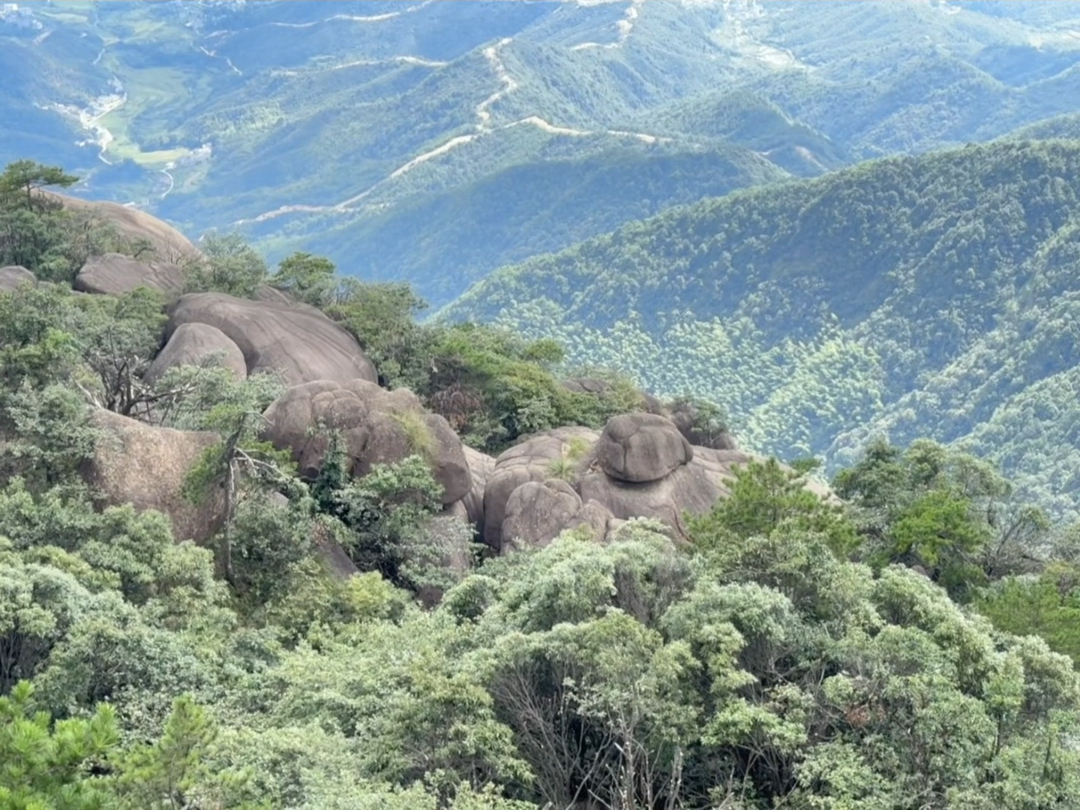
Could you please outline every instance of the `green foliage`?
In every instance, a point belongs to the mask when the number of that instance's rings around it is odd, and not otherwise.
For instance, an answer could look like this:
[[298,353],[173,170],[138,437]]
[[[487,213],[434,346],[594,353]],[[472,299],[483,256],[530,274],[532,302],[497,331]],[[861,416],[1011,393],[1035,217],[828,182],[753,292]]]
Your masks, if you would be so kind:
[[376,283],[351,283],[339,300],[328,307],[328,313],[346,327],[356,336],[365,352],[378,369],[382,381],[396,387],[403,386],[419,391],[427,377],[426,356],[431,339],[428,331],[415,323],[414,316],[428,306],[406,283],[380,282]]
[[855,467],[839,472],[833,482],[837,493],[851,504],[853,517],[865,542],[864,557],[878,566],[894,562],[920,566],[959,599],[966,600],[989,579],[1026,571],[1045,542],[1049,522],[1041,510],[1027,505],[1014,495],[1011,483],[985,461],[927,440],[918,440],[903,451],[879,440],[870,446]]
[[190,261],[185,268],[185,292],[219,292],[243,298],[253,298],[259,286],[267,280],[267,267],[260,254],[236,232],[224,235],[210,234],[202,239],[201,248],[205,257]]
[[288,293],[297,300],[320,308],[328,306],[333,303],[341,281],[335,276],[336,268],[333,262],[324,257],[301,252],[296,252],[281,260],[276,271],[268,280],[269,285]]
[[0,266],[16,264],[36,272],[43,279],[71,280],[70,263],[64,255],[64,217],[59,203],[42,195],[40,189],[50,186],[68,187],[79,179],[64,173],[61,168],[42,165],[29,160],[20,160],[7,165],[0,177]]
[[773,537],[790,532],[811,532],[822,535],[836,554],[844,558],[853,553],[859,543],[854,526],[846,517],[838,505],[830,503],[806,487],[806,481],[802,474],[783,468],[774,458],[763,462],[752,462],[743,468],[736,468],[730,496],[719,502],[709,515],[690,521],[690,531],[696,546],[706,551],[726,544],[738,543],[754,536]]
[[99,706],[90,718],[64,720],[54,723],[49,713],[33,711],[33,686],[24,681],[14,687],[8,695],[0,696],[0,806],[5,810],[96,810],[112,806],[98,781],[90,776],[90,767],[101,765],[106,755],[119,740],[115,715],[107,705]]
[[44,165],[27,160],[19,160],[7,165],[0,177],[0,266],[21,265],[32,271],[38,280],[70,285],[78,271],[89,257],[107,252],[135,253],[139,246],[118,234],[114,228],[91,213],[66,210],[59,198],[44,193],[46,187],[69,187],[80,179],[68,174],[58,167]]
[[1077,508],[1054,482],[1073,475],[1075,439],[1077,375],[1073,369],[1077,299],[1071,287],[1075,265],[1076,195],[1062,179],[1080,169],[1080,151],[1072,141],[1006,142],[917,157],[880,160],[813,180],[748,191],[678,209],[562,251],[498,271],[438,315],[447,320],[483,321],[513,328],[525,337],[558,339],[572,363],[606,365],[628,373],[658,395],[693,395],[721,403],[737,425],[743,445],[781,457],[823,456],[829,472],[856,461],[861,449],[882,433],[901,445],[925,435],[943,443],[958,441],[999,462],[1031,496],[1036,494],[1065,518]]
[[216,772],[212,763],[218,730],[205,709],[194,702],[190,696],[184,695],[174,701],[160,739],[149,745],[136,745],[120,754],[113,763],[119,774],[113,782],[116,795],[116,807],[134,810],[164,810],[179,807],[239,808],[253,806],[230,798],[241,794],[243,783],[242,775]]
[[395,584],[416,588],[424,583],[410,576],[409,565],[428,558],[424,547],[439,545],[430,542],[426,534],[428,521],[441,507],[441,487],[433,478],[428,462],[419,456],[411,456],[395,464],[376,464],[367,475],[348,483],[340,489],[324,492],[324,506],[342,522],[348,531],[345,540],[346,550],[361,570],[378,571]]
[[1080,660],[1080,594],[1077,590],[1077,576],[1074,566],[1059,562],[1050,565],[1041,574],[1009,578],[996,582],[981,595],[976,603],[980,611],[1003,631],[1022,636],[1030,635],[1042,637],[1053,650],[1071,657],[1075,662]]

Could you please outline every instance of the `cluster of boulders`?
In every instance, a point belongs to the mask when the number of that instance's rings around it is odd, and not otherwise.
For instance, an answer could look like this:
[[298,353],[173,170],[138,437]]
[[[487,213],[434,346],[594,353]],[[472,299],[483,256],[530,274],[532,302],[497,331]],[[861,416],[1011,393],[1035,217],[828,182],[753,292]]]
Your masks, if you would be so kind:
[[[567,529],[580,529],[601,542],[627,519],[645,516],[666,524],[675,538],[686,538],[685,515],[705,513],[728,494],[735,468],[752,460],[726,434],[704,447],[687,440],[700,438],[686,412],[666,414],[659,400],[642,397],[643,411],[615,416],[599,431],[583,427],[563,427],[534,434],[494,458],[465,446],[443,417],[427,411],[412,391],[379,388],[376,371],[353,336],[316,309],[292,302],[280,292],[266,290],[254,301],[217,293],[183,294],[183,273],[177,264],[143,262],[110,253],[87,261],[76,281],[76,289],[93,294],[119,294],[145,285],[171,296],[163,345],[145,376],[152,383],[172,368],[213,360],[240,378],[260,372],[273,372],[288,386],[264,413],[263,438],[293,456],[303,477],[314,480],[326,462],[331,435],[338,437],[347,473],[363,477],[375,464],[396,462],[416,453],[427,460],[441,489],[444,516],[470,523],[494,555],[519,547],[543,545]],[[139,509],[158,509],[171,517],[177,538],[206,541],[220,528],[225,509],[220,493],[195,506],[181,495],[183,482],[206,448],[218,441],[215,434],[170,430],[104,411],[94,417],[104,436],[84,470],[87,481],[107,504],[133,503]],[[23,267],[0,268],[0,290],[35,281]],[[568,389],[598,397],[608,394],[605,381],[581,378],[565,382]],[[350,570],[340,549],[328,548],[333,570]]]
[[543,546],[564,530],[585,527],[598,540],[604,539],[626,519],[644,517],[664,522],[676,538],[686,539],[685,514],[703,514],[729,493],[734,468],[752,461],[754,456],[735,450],[691,446],[675,424],[666,416],[644,412],[614,416],[600,432],[582,428],[561,428],[540,433],[504,452],[496,459],[485,487],[482,538],[498,554],[522,544]]

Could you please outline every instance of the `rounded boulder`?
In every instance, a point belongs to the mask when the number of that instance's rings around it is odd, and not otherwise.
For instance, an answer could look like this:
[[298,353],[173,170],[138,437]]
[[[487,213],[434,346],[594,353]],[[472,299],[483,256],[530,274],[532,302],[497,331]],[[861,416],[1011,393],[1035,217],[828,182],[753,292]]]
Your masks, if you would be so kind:
[[199,323],[189,323],[181,325],[175,330],[163,349],[159,352],[146,372],[145,380],[152,385],[172,368],[187,365],[197,365],[216,355],[218,365],[232,372],[236,379],[244,379],[247,375],[246,363],[239,347],[220,330],[215,327]]
[[375,382],[377,378],[374,367],[352,335],[315,308],[304,305],[242,299],[219,293],[198,293],[181,296],[170,308],[167,333],[169,337],[185,323],[200,323],[215,327],[235,343],[244,357],[247,373],[270,372],[278,374],[286,384],[292,385],[321,380],[328,380],[343,384],[355,379]]
[[693,448],[671,420],[659,415],[644,413],[630,413],[612,417],[605,426],[595,447],[596,460],[602,470],[613,479],[629,483],[644,483],[661,480],[693,459]]

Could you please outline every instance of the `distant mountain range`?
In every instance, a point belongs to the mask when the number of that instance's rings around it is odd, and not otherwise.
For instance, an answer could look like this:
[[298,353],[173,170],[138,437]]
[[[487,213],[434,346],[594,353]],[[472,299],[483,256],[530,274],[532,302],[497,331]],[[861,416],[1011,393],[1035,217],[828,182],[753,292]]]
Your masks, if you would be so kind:
[[987,2],[583,2],[159,2],[59,2],[5,5],[0,20],[0,104],[0,161],[26,157],[64,166],[86,178],[77,194],[138,204],[195,236],[207,228],[240,228],[274,259],[297,248],[327,254],[346,271],[366,278],[407,279],[435,303],[445,303],[498,266],[562,248],[627,222],[733,189],[812,176],[870,157],[918,152],[996,138],[1028,125],[1033,138],[1076,130],[1075,119],[1061,118],[1080,109],[1080,4]]
[[924,156],[882,159],[817,179],[746,191],[680,208],[552,255],[499,271],[442,313],[443,317],[500,322],[533,337],[558,337],[569,349],[572,362],[620,367],[657,393],[700,395],[726,405],[743,442],[786,459],[815,453],[832,465],[850,464],[866,441],[880,435],[901,446],[921,436],[959,444],[1001,463],[1031,497],[1074,519],[1080,516],[1080,188],[1080,141],[1003,142]]

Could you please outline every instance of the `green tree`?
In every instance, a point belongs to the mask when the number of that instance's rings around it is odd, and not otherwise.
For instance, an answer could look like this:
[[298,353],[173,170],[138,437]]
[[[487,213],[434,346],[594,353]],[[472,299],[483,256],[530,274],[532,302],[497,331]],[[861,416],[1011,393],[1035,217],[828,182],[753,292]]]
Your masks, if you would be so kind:
[[334,303],[343,281],[336,276],[336,266],[327,258],[297,251],[281,261],[276,272],[269,279],[269,285],[288,293],[297,300],[320,308],[324,308]]
[[99,780],[92,777],[91,768],[104,766],[107,755],[117,746],[119,735],[115,715],[107,705],[99,705],[88,718],[76,718],[54,722],[48,713],[33,711],[33,686],[24,680],[16,685],[7,696],[0,696],[0,807],[4,810],[99,810],[111,806]]
[[735,479],[729,496],[719,502],[708,517],[690,521],[690,530],[696,545],[706,550],[722,544],[744,540],[755,535],[769,537],[784,533],[809,531],[821,533],[838,555],[846,556],[855,551],[859,541],[854,526],[845,516],[841,507],[808,488],[805,475],[783,468],[774,458],[763,462],[753,462],[735,470]]
[[53,186],[68,187],[78,182],[79,178],[64,172],[60,167],[41,164],[28,160],[20,160],[7,165],[0,177],[0,196],[5,197],[16,193],[25,194],[25,206],[29,209],[33,208],[36,202],[34,192],[43,188]]
[[203,238],[201,245],[204,256],[187,263],[185,270],[185,292],[219,292],[243,298],[253,298],[258,288],[267,280],[267,268],[263,259],[239,234],[231,233],[223,235],[212,234]]
[[175,810],[179,808],[245,808],[251,806],[239,798],[243,792],[244,779],[242,774],[216,771],[212,762],[219,730],[204,707],[197,704],[190,695],[183,695],[174,700],[160,739],[152,744],[132,746],[114,758],[112,765],[118,773],[111,781],[117,807],[133,810]]

